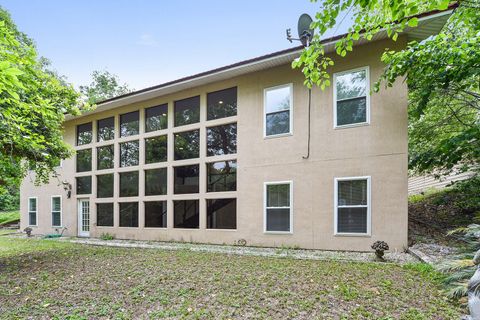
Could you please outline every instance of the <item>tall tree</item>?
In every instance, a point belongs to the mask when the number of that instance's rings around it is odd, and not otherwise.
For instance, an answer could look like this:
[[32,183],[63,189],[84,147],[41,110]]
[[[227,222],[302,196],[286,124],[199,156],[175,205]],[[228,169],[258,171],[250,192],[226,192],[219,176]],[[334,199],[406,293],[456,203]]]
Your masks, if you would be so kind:
[[[448,174],[455,168],[466,170],[478,170],[480,159],[480,129],[479,125],[480,93],[480,3],[474,0],[463,0],[453,5],[454,11],[447,23],[438,35],[432,36],[420,42],[410,42],[405,49],[397,52],[387,51],[381,56],[386,66],[382,75],[374,87],[374,91],[380,90],[381,86],[390,87],[397,79],[405,77],[409,90],[409,168],[420,173]],[[394,40],[407,27],[415,28],[419,19],[414,15],[433,10],[447,10],[450,0],[324,0],[311,26],[317,32],[311,44],[293,64],[294,68],[302,68],[307,86],[318,85],[323,89],[331,84],[328,68],[334,64],[333,60],[325,54],[320,38],[330,28],[343,19],[346,14],[353,15],[353,23],[345,37],[338,40],[335,46],[337,54],[343,57],[353,50],[353,43],[361,38],[370,40],[379,32],[386,30],[389,37]]]
[[62,139],[62,125],[65,114],[79,115],[80,96],[71,85],[67,84],[53,72],[47,69],[49,64],[38,57],[33,40],[18,30],[7,11],[0,7],[0,193],[7,191],[8,187],[19,184],[29,168],[34,170],[37,183],[47,182],[49,178],[60,160],[71,156],[72,150]]
[[93,71],[92,76],[92,82],[88,85],[84,86],[80,86],[80,90],[85,100],[92,104],[98,103],[98,102],[124,94],[128,93],[132,91],[126,83],[120,84],[119,77],[105,70],[103,71]]

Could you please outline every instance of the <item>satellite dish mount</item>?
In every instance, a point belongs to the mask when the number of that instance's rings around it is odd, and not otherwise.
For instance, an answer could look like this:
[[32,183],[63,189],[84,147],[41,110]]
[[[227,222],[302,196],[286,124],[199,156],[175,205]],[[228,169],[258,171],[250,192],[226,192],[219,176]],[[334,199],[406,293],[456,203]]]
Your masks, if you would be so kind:
[[310,28],[310,26],[313,20],[312,19],[308,14],[303,14],[299,17],[298,24],[298,38],[292,38],[291,33],[291,29],[286,29],[287,39],[291,42],[293,42],[293,40],[301,42],[303,46],[308,47],[310,44],[314,34],[314,30]]

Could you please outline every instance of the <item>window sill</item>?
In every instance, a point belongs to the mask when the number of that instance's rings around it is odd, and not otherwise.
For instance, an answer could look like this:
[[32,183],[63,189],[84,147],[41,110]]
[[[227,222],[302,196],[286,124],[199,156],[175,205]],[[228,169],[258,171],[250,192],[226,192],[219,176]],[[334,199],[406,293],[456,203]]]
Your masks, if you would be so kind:
[[288,132],[290,133],[285,133],[281,134],[264,136],[264,140],[279,138],[293,136],[293,132]]
[[358,127],[369,126],[370,124],[370,122],[363,122],[361,123],[357,123],[344,125],[336,126],[335,124],[334,129],[334,130],[341,129],[345,129]]
[[335,233],[334,236],[339,237],[364,237],[368,238],[372,236],[371,235],[370,233]]
[[293,235],[293,232],[289,231],[264,231],[263,233],[267,235]]
[[209,228],[204,229],[207,231],[222,231],[231,232],[235,232],[238,230],[236,229],[221,229]]

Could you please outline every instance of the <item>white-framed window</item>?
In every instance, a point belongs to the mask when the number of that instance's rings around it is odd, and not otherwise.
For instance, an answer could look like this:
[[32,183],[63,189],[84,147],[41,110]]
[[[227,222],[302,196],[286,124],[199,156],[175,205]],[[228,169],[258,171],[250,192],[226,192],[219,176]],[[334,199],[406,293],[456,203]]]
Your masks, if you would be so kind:
[[362,177],[349,177],[335,178],[335,195],[334,202],[335,206],[334,219],[335,230],[334,231],[336,235],[371,235],[371,197],[370,176],[364,176]]
[[62,212],[62,200],[61,196],[52,196],[51,199],[51,209],[52,227],[61,227],[62,223],[62,216],[61,218]]
[[28,224],[31,226],[36,226],[37,224],[37,220],[38,206],[37,208],[38,198],[36,197],[29,197],[28,200]]
[[348,127],[369,124],[370,122],[370,92],[369,66],[361,68],[335,73],[333,77],[334,83],[334,128]]
[[264,89],[264,137],[270,137],[286,135],[291,135],[293,131],[293,84],[287,84]]
[[293,233],[293,193],[292,191],[293,181],[280,181],[278,182],[266,182],[264,185],[264,233]]

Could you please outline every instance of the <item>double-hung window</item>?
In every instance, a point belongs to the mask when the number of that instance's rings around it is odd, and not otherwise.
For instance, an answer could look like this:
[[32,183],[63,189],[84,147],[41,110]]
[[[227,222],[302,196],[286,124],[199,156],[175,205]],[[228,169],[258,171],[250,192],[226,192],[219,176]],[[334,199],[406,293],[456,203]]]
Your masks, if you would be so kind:
[[265,89],[264,94],[264,136],[268,137],[280,135],[291,134],[292,133],[293,117],[292,113],[293,107],[293,101],[292,97],[293,91],[293,84],[287,84],[279,86]]
[[38,213],[37,206],[37,201],[38,201],[36,197],[30,197],[28,200],[28,217],[29,225],[32,226],[36,226],[37,224],[37,211]]
[[335,234],[358,235],[369,235],[370,233],[371,210],[370,205],[370,177],[355,177],[351,178],[335,178]]
[[51,207],[52,223],[52,227],[59,227],[62,225],[61,212],[61,197],[59,196],[52,196],[51,201]]
[[264,192],[265,201],[264,216],[264,232],[272,232],[289,233],[293,232],[292,215],[292,182],[288,181],[289,182],[271,182],[265,183]]
[[357,69],[334,74],[334,127],[346,127],[364,124],[368,124],[370,120],[369,74],[368,66],[363,68]]

